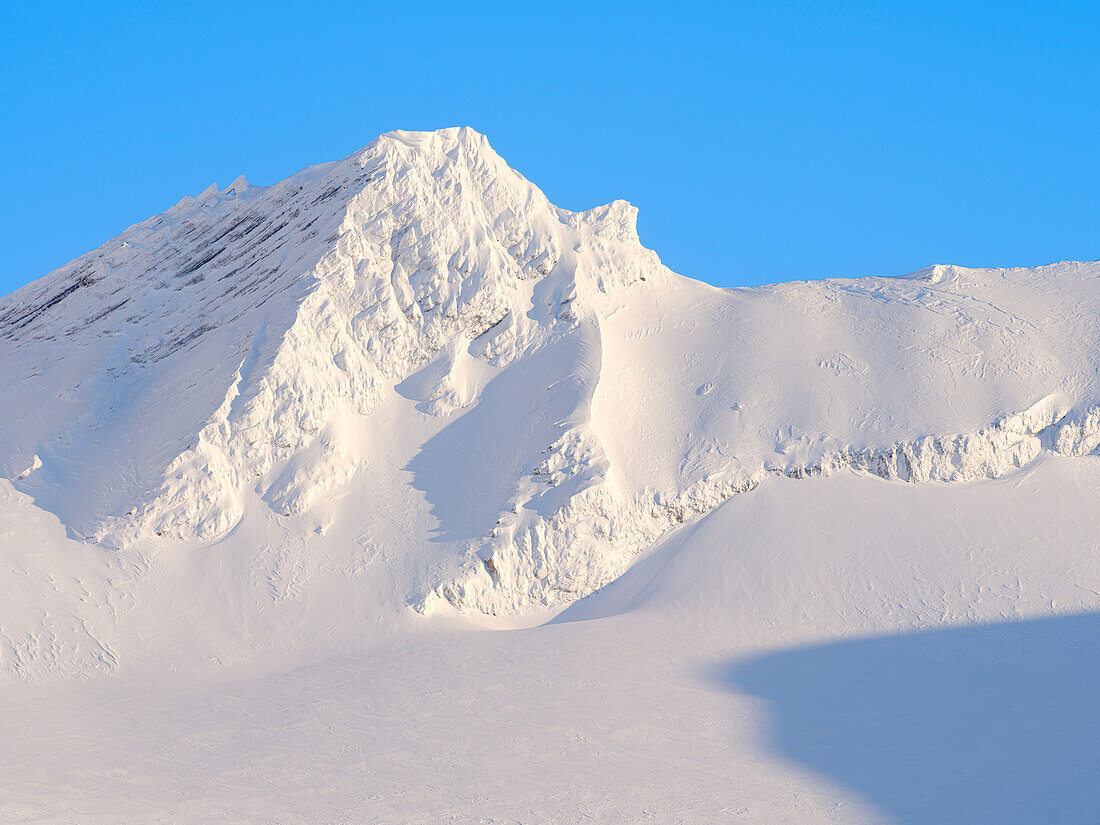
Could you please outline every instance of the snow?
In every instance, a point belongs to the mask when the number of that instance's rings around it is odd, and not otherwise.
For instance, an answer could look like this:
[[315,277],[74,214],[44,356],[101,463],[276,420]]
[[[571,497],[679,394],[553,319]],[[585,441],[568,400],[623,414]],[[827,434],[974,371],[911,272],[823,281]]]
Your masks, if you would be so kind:
[[724,291],[670,272],[637,238],[635,209],[621,200],[580,214],[557,209],[471,129],[389,133],[341,161],[310,168],[269,188],[237,181],[183,201],[0,302],[0,716],[10,745],[0,757],[0,819],[69,822],[507,822],[984,822],[1087,821],[1100,802],[1094,783],[1100,718],[1087,693],[1100,668],[1095,642],[1100,573],[1094,526],[1100,478],[1100,264],[1067,262],[1034,269],[982,270],[938,265],[902,278],[840,279]]

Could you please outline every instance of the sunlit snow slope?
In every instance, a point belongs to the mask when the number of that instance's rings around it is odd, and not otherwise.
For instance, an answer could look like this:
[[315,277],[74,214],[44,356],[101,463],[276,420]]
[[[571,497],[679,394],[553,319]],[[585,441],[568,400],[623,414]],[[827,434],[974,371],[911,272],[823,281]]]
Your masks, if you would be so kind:
[[1100,446],[1100,263],[1063,263],[1035,269],[977,270],[938,265],[903,278],[861,278],[722,290],[674,274],[638,242],[634,208],[620,201],[579,214],[558,209],[468,128],[429,133],[392,132],[339,162],[313,167],[271,187],[213,186],[0,301],[0,464],[6,544],[2,590],[20,594],[0,612],[0,668],[27,677],[115,668],[141,646],[130,627],[190,646],[215,661],[317,638],[344,639],[406,610],[541,618],[614,580],[659,539],[736,495],[754,495],[776,475],[795,479],[852,471],[889,480],[951,484],[998,477],[1047,455],[1088,456]]

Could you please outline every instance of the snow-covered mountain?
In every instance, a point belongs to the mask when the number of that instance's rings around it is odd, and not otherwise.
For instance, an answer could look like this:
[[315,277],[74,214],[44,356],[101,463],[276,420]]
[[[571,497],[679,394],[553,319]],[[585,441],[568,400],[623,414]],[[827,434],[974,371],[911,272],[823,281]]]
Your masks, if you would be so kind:
[[[339,162],[308,169],[272,187],[213,186],[5,299],[0,308],[1,473],[63,523],[71,535],[110,548],[221,538],[267,509],[302,536],[327,532],[336,520],[379,545],[441,543],[439,559],[468,557],[468,568],[433,591],[461,609],[498,613],[567,603],[607,583],[665,531],[776,474],[811,476],[850,467],[891,479],[958,481],[997,476],[1048,451],[1077,455],[1100,445],[1099,265],[1069,263],[1033,270],[971,270],[939,265],[900,279],[836,280],[724,291],[672,274],[637,239],[634,209],[622,201],[579,214],[556,209],[469,128],[432,133],[391,133]],[[369,496],[407,514],[410,523],[395,535],[373,527],[362,484],[385,464],[396,482]]]
[[[293,661],[308,654],[445,632],[429,659],[460,655],[452,644],[455,612],[493,626],[536,625],[585,596],[556,623],[647,610],[749,646],[1096,608],[1100,601],[1090,460],[1100,449],[1100,262],[985,270],[937,265],[901,278],[858,278],[722,290],[671,272],[638,240],[635,209],[622,200],[578,214],[557,208],[468,128],[431,133],[393,132],[338,162],[307,169],[273,186],[213,186],[0,301],[0,672],[29,681],[166,664],[173,670]],[[1003,512],[989,479],[1050,479]],[[1020,512],[1039,520],[1030,538]]]

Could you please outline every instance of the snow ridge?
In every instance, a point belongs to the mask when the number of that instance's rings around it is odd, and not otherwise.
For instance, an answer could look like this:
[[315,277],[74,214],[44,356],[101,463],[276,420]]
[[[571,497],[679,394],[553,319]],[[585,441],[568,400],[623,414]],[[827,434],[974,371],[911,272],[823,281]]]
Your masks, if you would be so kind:
[[675,496],[648,492],[628,502],[618,501],[604,486],[584,491],[549,518],[515,519],[518,508],[502,519],[480,551],[480,565],[475,563],[463,578],[436,588],[419,607],[424,612],[436,611],[444,600],[459,610],[493,614],[518,612],[529,608],[567,604],[598,589],[617,578],[640,553],[673,528],[709,512],[733,496],[756,489],[771,474],[796,479],[822,477],[848,470],[890,481],[959,483],[998,478],[1033,462],[1045,453],[1077,457],[1100,454],[1100,407],[1094,407],[1081,418],[1067,423],[1064,403],[1059,395],[1050,395],[1021,412],[1004,417],[974,433],[926,437],[884,448],[842,449],[813,464],[766,465],[747,473],[737,466],[709,475]]

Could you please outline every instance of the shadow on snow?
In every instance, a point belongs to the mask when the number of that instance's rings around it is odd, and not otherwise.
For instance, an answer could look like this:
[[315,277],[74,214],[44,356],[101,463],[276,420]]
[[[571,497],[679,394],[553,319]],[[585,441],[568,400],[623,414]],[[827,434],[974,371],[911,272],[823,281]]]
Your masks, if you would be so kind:
[[1079,825],[1100,821],[1100,612],[1063,617],[920,632],[776,652],[736,662],[721,675],[725,684],[768,701],[772,709],[771,738],[779,754],[857,791],[900,825],[1034,825],[1051,822]]

